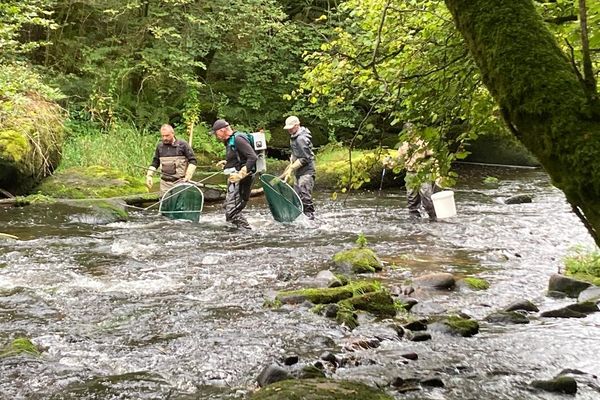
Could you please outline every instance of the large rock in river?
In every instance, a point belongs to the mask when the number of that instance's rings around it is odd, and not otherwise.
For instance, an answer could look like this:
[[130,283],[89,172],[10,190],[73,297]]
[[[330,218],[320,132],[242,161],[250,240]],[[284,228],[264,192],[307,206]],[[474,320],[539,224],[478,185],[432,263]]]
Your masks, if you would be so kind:
[[58,165],[63,143],[64,131],[63,122],[64,114],[61,108],[52,99],[58,95],[51,89],[40,82],[40,78],[31,71],[24,67],[12,65],[3,65],[0,71],[0,105],[0,173],[0,188],[14,195],[24,194],[31,190],[43,178],[51,174]]
[[356,400],[393,400],[393,398],[380,389],[373,388],[364,384],[356,382],[323,379],[319,379],[286,380],[274,383],[252,394],[249,398],[251,400]]

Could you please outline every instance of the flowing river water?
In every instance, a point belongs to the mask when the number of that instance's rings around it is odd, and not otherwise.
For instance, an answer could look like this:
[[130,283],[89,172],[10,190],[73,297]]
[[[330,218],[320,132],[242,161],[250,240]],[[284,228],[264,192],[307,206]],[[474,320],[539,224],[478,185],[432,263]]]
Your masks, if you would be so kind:
[[[485,292],[460,289],[420,297],[421,306],[464,312],[481,322],[480,334],[467,338],[432,334],[432,341],[412,342],[405,339],[383,341],[378,348],[353,351],[352,357],[370,361],[328,372],[335,378],[354,379],[380,386],[400,375],[435,373],[443,379],[445,387],[400,394],[388,386],[389,393],[399,399],[555,399],[559,396],[531,390],[530,381],[551,378],[567,367],[594,375],[600,373],[600,314],[578,319],[552,319],[532,315],[529,325],[502,325],[485,323],[482,318],[518,299],[531,299],[543,311],[573,302],[545,296],[549,276],[562,267],[562,259],[573,245],[593,246],[593,242],[558,190],[550,185],[548,177],[541,170],[462,168],[455,196],[459,216],[437,223],[409,221],[401,189],[350,194],[345,203],[332,200],[330,193],[316,192],[317,223],[280,224],[273,221],[262,198],[252,198],[246,212],[253,231],[236,231],[225,224],[220,203],[206,205],[199,224],[166,220],[151,212],[131,212],[130,221],[102,225],[63,206],[31,206],[20,208],[0,208],[0,231],[18,236],[20,240],[0,240],[0,342],[5,343],[24,335],[43,351],[39,357],[23,355],[0,359],[0,399],[242,399],[255,388],[256,377],[264,366],[293,353],[306,362],[315,361],[324,350],[340,355],[351,353],[344,345],[354,333],[303,306],[286,306],[274,311],[262,305],[279,290],[296,289],[324,269],[335,252],[352,247],[360,231],[388,265],[399,265],[372,276],[390,288],[398,287],[406,277],[439,271],[483,277],[492,284]],[[521,193],[534,194],[532,204],[503,205],[502,198]],[[580,385],[577,399],[600,399],[600,393],[592,385]],[[488,174],[500,178],[499,187],[486,187],[481,180]],[[420,359],[404,363],[400,354],[416,352]]]

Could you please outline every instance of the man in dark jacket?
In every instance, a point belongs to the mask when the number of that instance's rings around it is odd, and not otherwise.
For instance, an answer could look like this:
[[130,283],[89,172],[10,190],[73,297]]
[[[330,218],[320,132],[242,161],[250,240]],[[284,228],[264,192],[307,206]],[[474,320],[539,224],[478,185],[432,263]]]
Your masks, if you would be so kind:
[[304,214],[310,219],[314,219],[314,204],[312,198],[312,192],[315,180],[315,166],[311,132],[305,127],[301,126],[298,117],[291,116],[286,119],[284,128],[290,135],[290,144],[292,152],[290,163],[281,176],[282,180],[288,180],[290,176],[294,175],[296,179],[294,189],[297,193],[303,205]]
[[242,211],[246,206],[250,196],[257,159],[257,155],[246,133],[233,130],[227,121],[220,119],[213,123],[212,131],[218,139],[224,143],[226,147],[226,158],[224,166],[224,170],[230,172],[228,179],[227,195],[224,203],[226,221],[230,222],[240,228],[251,229],[250,225],[242,214]]
[[161,167],[161,172],[160,191],[162,195],[179,181],[190,181],[196,168],[197,161],[191,147],[183,140],[176,139],[173,127],[167,124],[163,124],[160,129],[161,137],[161,142],[157,145],[151,165],[147,171],[146,180],[146,184],[149,189],[153,186],[152,176],[159,166]]

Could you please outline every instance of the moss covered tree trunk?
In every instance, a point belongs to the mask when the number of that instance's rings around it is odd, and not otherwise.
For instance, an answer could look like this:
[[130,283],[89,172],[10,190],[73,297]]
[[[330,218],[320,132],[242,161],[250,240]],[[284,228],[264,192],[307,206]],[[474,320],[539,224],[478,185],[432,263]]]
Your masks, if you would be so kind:
[[444,0],[481,71],[484,83],[500,106],[504,117],[510,129],[516,136],[540,161],[557,187],[561,189],[596,241],[600,246],[600,110],[597,104],[592,104],[589,99],[595,97],[586,92],[585,86],[534,8],[531,0]]

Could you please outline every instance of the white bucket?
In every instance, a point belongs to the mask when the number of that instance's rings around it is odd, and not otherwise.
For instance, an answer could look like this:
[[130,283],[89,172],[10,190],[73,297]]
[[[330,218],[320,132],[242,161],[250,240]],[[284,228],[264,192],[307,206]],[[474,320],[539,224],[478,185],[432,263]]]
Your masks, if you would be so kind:
[[445,190],[433,194],[431,196],[436,214],[437,218],[448,218],[452,217],[456,215],[456,209],[454,199],[454,192],[449,190]]

